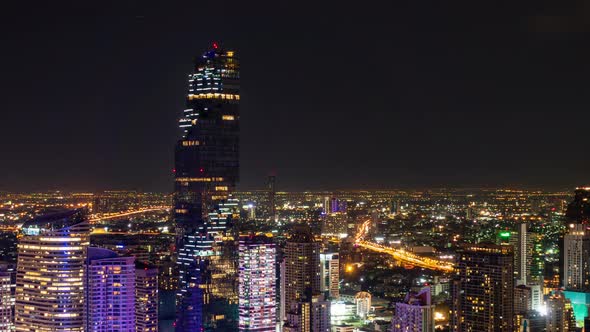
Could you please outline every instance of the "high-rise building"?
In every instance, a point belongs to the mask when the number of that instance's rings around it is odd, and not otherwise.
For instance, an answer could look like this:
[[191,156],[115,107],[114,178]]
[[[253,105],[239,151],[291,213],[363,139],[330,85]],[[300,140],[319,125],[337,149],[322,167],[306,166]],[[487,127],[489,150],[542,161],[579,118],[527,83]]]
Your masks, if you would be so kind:
[[458,255],[457,274],[452,284],[451,291],[452,300],[451,313],[451,330],[459,332],[472,331],[485,331],[506,332],[513,331],[514,293],[513,256],[513,248],[509,246],[504,246],[488,244],[467,245]]
[[87,332],[108,332],[112,331],[129,332],[135,332],[135,257],[119,257],[116,252],[106,249],[90,247],[88,251],[87,266]]
[[338,253],[320,253],[320,275],[321,279],[320,290],[331,300],[336,300],[340,297],[339,292],[339,284],[340,280],[339,275],[339,257]]
[[274,332],[276,329],[277,317],[276,304],[276,268],[275,264],[276,254],[276,249],[272,239],[265,236],[241,236],[239,242],[239,331]]
[[302,226],[295,230],[294,234],[288,239],[284,250],[285,260],[285,294],[286,308],[290,308],[290,303],[301,301],[311,301],[312,295],[321,293],[320,282],[320,243],[316,242],[313,237],[311,231],[308,227]]
[[284,250],[285,264],[285,279],[281,297],[284,302],[280,305],[286,309],[286,322],[284,327],[285,331],[312,331],[316,328],[323,330],[327,321],[329,330],[329,303],[321,295],[320,273],[321,269],[320,258],[320,243],[315,241],[309,227],[304,225],[297,226],[287,242]]
[[175,156],[175,220],[180,233],[197,233],[206,239],[209,237],[208,228],[208,214],[218,202],[225,200],[234,189],[239,177],[239,102],[240,98],[239,75],[239,62],[233,51],[224,51],[215,42],[212,48],[196,59],[193,73],[188,76],[188,91],[185,109],[179,123],[183,135],[176,145]]
[[89,228],[85,211],[81,209],[47,214],[25,222],[22,227],[23,235],[18,246],[17,280],[15,314],[15,321],[16,331],[85,331],[85,262],[89,240]]
[[135,320],[136,332],[158,332],[158,308],[159,304],[158,289],[158,268],[140,263],[136,264],[135,281]]
[[331,307],[331,303],[325,299],[322,294],[317,294],[312,296],[311,301],[302,301],[292,302],[287,314],[287,319],[283,327],[284,332],[331,332],[331,318],[330,313]]
[[317,294],[312,296],[311,307],[311,332],[331,332],[331,302],[326,300],[323,294]]
[[527,284],[529,268],[532,262],[532,243],[530,240],[527,223],[520,223],[518,226],[518,230],[517,232],[518,236],[517,245],[514,252],[515,254],[515,274],[517,278],[517,284]]
[[434,310],[435,306],[432,304],[430,288],[427,287],[417,293],[412,292],[408,294],[403,302],[395,304],[395,314],[392,321],[390,332],[405,332],[409,331],[416,332],[434,332]]
[[541,242],[542,239],[540,235],[529,230],[530,226],[528,223],[519,223],[516,235],[516,241],[512,241],[515,247],[515,275],[517,279],[517,284],[523,284],[528,285],[532,284],[543,285],[543,280],[544,268],[543,249]]
[[[175,180],[174,213],[177,233],[179,280],[176,330],[181,331],[231,329],[237,328],[237,239],[230,233],[235,201],[229,199],[239,179],[239,62],[234,52],[224,50],[214,42],[212,48],[196,59],[193,73],[188,78],[189,85],[185,109],[179,123],[182,135],[176,146],[175,155]],[[198,318],[193,316],[198,313],[207,316]]]
[[519,285],[515,287],[514,296],[514,314],[524,315],[528,312],[532,310],[532,292],[531,288],[524,285]]
[[564,279],[563,284],[566,290],[585,291],[590,289],[590,234],[586,225],[580,224],[570,224],[568,232],[564,237],[563,268]]
[[575,320],[572,306],[570,301],[564,297],[561,293],[558,292],[553,294],[548,298],[547,303],[546,327],[545,332],[560,332],[575,331]]
[[283,326],[283,332],[311,332],[311,302],[295,301],[297,302],[291,302],[289,307],[287,309],[286,320]]
[[279,269],[279,298],[278,296],[279,304],[279,313],[278,315],[280,325],[287,320],[287,310],[290,308],[286,307],[289,305],[286,300],[286,262],[283,257],[278,265]]
[[13,314],[12,314],[14,302],[13,303],[12,284],[12,279],[13,271],[10,271],[9,266],[10,265],[0,262],[0,331],[12,331],[13,327]]

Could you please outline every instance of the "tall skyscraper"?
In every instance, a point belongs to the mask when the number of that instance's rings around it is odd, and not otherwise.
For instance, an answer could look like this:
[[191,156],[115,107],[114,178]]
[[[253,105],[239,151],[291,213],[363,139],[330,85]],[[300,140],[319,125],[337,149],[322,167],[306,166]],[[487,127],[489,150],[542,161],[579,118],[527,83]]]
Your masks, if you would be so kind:
[[16,331],[85,331],[85,262],[89,240],[89,228],[85,211],[80,209],[62,212],[48,214],[25,222],[22,227],[23,235],[18,246],[17,280],[15,314],[15,321]]
[[8,264],[2,264],[0,261],[0,331],[12,331],[13,325],[13,321],[12,308],[13,304],[12,287],[12,272],[8,268]]
[[[182,135],[175,148],[175,178],[174,215],[177,232],[179,283],[177,306],[177,331],[229,329],[237,329],[237,240],[230,232],[233,203],[228,199],[239,178],[239,62],[233,51],[225,51],[214,42],[212,48],[196,59],[193,73],[188,76],[188,91],[185,109],[179,123]],[[194,314],[202,314],[207,317],[198,317]]]
[[313,237],[311,231],[308,227],[302,226],[295,230],[294,234],[288,239],[284,251],[286,263],[285,266],[285,300],[287,303],[286,309],[290,307],[289,303],[301,301],[311,301],[312,295],[320,293],[320,243],[316,242]]
[[527,280],[529,272],[529,268],[532,262],[532,244],[529,237],[528,232],[528,223],[520,223],[518,226],[518,237],[517,246],[515,249],[515,274],[517,278],[519,284],[527,284]]
[[517,284],[523,284],[528,285],[532,284],[543,285],[544,262],[543,256],[543,249],[541,245],[541,236],[529,230],[530,226],[528,223],[519,223],[517,233],[517,239],[514,243],[515,247],[515,275],[517,279]]
[[339,273],[339,257],[338,253],[321,253],[320,256],[320,274],[321,280],[320,289],[330,300],[334,300],[340,298],[339,291],[339,284],[340,280]]
[[265,236],[241,236],[239,243],[239,331],[274,332],[277,324],[276,297],[276,268],[275,264],[276,254],[276,249],[272,239]]
[[158,332],[158,308],[159,304],[158,291],[158,268],[139,263],[136,265],[135,280],[135,320],[136,332]]
[[434,332],[434,310],[435,306],[432,304],[430,288],[427,287],[417,293],[409,293],[403,302],[395,304],[395,315],[392,320],[390,332]]
[[567,290],[580,291],[585,291],[590,290],[590,234],[586,225],[580,224],[571,224],[567,233],[564,237],[563,270],[564,276],[563,285]]
[[286,309],[286,316],[285,331],[309,331],[316,326],[323,329],[321,320],[325,319],[325,309],[329,310],[329,303],[321,296],[320,275],[320,244],[315,241],[309,227],[305,225],[297,226],[287,242],[284,250],[285,260],[285,276],[284,287],[281,291],[281,299],[285,301],[280,305]]
[[193,73],[188,76],[188,91],[185,109],[179,123],[183,135],[176,145],[175,156],[175,219],[180,235],[197,233],[205,240],[211,240],[216,234],[210,234],[208,215],[218,203],[224,201],[235,188],[236,183],[239,179],[239,102],[240,98],[239,75],[239,63],[233,51],[224,51],[215,42],[212,48],[196,59]]
[[451,330],[459,332],[474,331],[483,331],[506,332],[513,331],[514,293],[513,256],[513,248],[509,246],[503,246],[488,244],[466,246],[458,255],[457,274],[452,284],[451,293],[452,298],[451,315]]
[[127,332],[135,332],[135,257],[120,257],[113,251],[105,249],[92,247],[88,249],[87,270],[87,332],[108,332],[112,331]]

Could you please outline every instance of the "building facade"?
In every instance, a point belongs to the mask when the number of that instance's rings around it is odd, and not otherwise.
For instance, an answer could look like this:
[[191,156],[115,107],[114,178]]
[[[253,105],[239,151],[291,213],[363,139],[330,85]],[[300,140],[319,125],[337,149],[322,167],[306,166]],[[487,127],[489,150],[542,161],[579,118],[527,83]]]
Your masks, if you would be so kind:
[[276,248],[271,238],[264,236],[241,236],[239,243],[239,331],[275,332],[277,323],[276,286]]
[[451,310],[451,331],[463,332],[470,331],[505,332],[513,331],[514,295],[513,248],[509,246],[484,244],[467,246],[458,254],[457,273],[452,283],[451,292],[452,301]]
[[434,311],[435,307],[432,303],[431,298],[431,293],[430,288],[426,287],[418,293],[409,293],[403,302],[395,304],[395,312],[389,332],[434,332],[435,325],[434,322]]
[[321,279],[320,290],[331,300],[337,300],[339,297],[339,284],[340,280],[339,273],[339,257],[338,253],[321,253],[320,256],[320,275]]
[[13,316],[12,312],[14,303],[13,301],[12,286],[12,276],[13,272],[8,269],[8,264],[3,264],[0,261],[0,331],[12,331],[13,327]]
[[558,332],[575,331],[575,320],[571,303],[562,293],[556,292],[549,297],[547,301],[547,310],[545,332]]
[[[174,212],[177,234],[177,261],[179,273],[179,284],[177,296],[177,331],[193,331],[193,329],[218,330],[236,329],[238,320],[237,271],[237,238],[231,232],[232,228],[233,204],[230,195],[234,190],[239,177],[239,63],[234,51],[226,51],[214,42],[212,48],[196,59],[193,72],[188,76],[188,90],[185,109],[179,122],[182,134],[176,145],[175,154],[175,181]],[[205,315],[197,318],[195,314]]]
[[126,332],[135,332],[135,257],[120,257],[113,251],[106,249],[90,247],[88,251],[87,268],[87,332],[109,332],[113,331]]
[[89,240],[89,229],[85,210],[72,210],[48,214],[26,222],[22,226],[23,235],[18,246],[17,279],[15,313],[15,323],[16,331],[85,331],[85,283],[86,279],[85,262]]
[[585,291],[590,290],[590,233],[585,224],[569,224],[568,233],[564,236],[563,269],[564,276],[563,285],[566,290]]
[[136,332],[158,332],[158,327],[159,298],[158,293],[158,268],[140,264],[136,265],[135,280],[135,320]]

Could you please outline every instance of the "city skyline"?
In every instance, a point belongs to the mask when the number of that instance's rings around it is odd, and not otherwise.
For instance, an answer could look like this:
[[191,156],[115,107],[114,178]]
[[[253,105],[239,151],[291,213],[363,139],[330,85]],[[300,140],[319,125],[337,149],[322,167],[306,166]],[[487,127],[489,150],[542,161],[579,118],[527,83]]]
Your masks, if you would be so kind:
[[[366,189],[444,186],[515,186],[546,189],[569,188],[586,184],[589,159],[583,152],[585,125],[588,121],[585,78],[588,47],[580,42],[587,34],[583,12],[576,2],[530,6],[521,3],[494,7],[470,2],[431,6],[383,4],[361,9],[320,4],[311,11],[306,4],[237,4],[227,6],[144,2],[136,4],[60,4],[29,7],[10,3],[3,23],[9,33],[2,62],[5,78],[0,105],[6,116],[0,128],[0,147],[9,157],[0,167],[0,190],[81,190],[130,189],[172,192],[172,144],[179,133],[173,122],[182,115],[185,74],[190,71],[192,58],[213,41],[238,50],[247,64],[243,69],[242,173],[239,191],[263,187],[268,174],[277,174],[277,190]],[[208,11],[224,13],[224,24],[217,24],[218,16],[202,16],[198,25],[190,24],[193,12]],[[303,25],[299,18],[303,14],[310,15]]]

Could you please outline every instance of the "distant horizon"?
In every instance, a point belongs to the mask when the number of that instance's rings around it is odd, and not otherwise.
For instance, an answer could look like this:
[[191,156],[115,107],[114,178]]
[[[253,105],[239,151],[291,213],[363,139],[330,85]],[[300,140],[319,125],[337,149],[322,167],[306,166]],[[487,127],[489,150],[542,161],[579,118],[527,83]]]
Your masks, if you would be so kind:
[[[275,193],[329,193],[342,192],[346,193],[365,192],[384,192],[407,191],[500,191],[506,191],[510,190],[515,191],[558,193],[573,193],[576,188],[587,187],[586,185],[580,185],[575,187],[558,189],[536,188],[520,186],[504,186],[498,187],[486,186],[476,187],[472,186],[442,187],[408,187],[386,188],[328,189],[289,190],[282,190],[279,188]],[[92,194],[112,192],[130,192],[143,193],[166,194],[173,194],[173,191],[168,192],[164,191],[159,191],[136,189],[106,189],[102,190],[56,189],[43,189],[27,191],[16,191],[0,189],[0,193],[16,194],[55,193],[59,192],[69,194]],[[234,193],[247,192],[264,192],[269,191],[263,187],[257,188],[240,188],[234,191]]]

